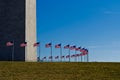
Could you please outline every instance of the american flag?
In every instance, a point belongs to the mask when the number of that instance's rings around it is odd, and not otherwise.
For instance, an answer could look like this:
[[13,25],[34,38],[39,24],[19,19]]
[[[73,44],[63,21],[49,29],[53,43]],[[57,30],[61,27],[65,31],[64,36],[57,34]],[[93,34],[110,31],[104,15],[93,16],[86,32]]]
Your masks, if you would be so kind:
[[76,46],[72,46],[71,45],[70,50],[75,50],[76,48]]
[[33,46],[35,47],[40,46],[40,42],[37,42],[36,44],[35,42]]
[[74,50],[79,51],[81,50],[81,47],[79,47]]
[[52,43],[49,43],[44,46],[47,48],[51,47]]
[[65,47],[64,45],[64,49],[69,49],[70,45],[66,45]]
[[70,55],[67,55],[66,58],[70,58]]
[[76,57],[80,56],[78,55],[80,54],[76,54]]
[[46,57],[43,57],[43,59],[46,59]]
[[56,46],[55,44],[55,48],[61,48],[61,44],[57,44]]
[[27,46],[27,42],[24,42],[20,44],[20,47],[24,47]]
[[56,56],[55,59],[58,59],[59,57],[60,56]]
[[74,53],[72,56],[71,54],[71,58],[76,56],[74,55]]
[[6,43],[6,46],[13,46],[14,45],[13,41],[10,41]]
[[82,52],[81,54],[80,52],[79,56],[83,56]]
[[84,49],[83,54],[83,55],[87,55],[88,53],[88,49]]
[[66,56],[61,56],[61,58],[64,58]]
[[84,53],[85,49],[86,48],[83,48],[79,51],[82,53]]
[[52,56],[49,56],[49,59],[52,59]]

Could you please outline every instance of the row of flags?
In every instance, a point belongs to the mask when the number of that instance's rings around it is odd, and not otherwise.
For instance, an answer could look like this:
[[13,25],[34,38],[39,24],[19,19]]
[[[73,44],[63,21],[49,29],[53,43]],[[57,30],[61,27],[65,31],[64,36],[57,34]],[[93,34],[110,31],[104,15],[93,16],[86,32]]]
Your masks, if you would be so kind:
[[[10,41],[6,43],[6,46],[13,46],[14,44],[14,42],[12,41]],[[27,42],[24,42],[20,44],[20,47],[24,47],[27,46]]]
[[[79,47],[74,46],[76,45],[73,46],[68,45],[64,46],[64,49],[67,49],[79,51],[85,54],[89,53],[88,52],[88,49],[83,48]],[[47,48],[48,48],[52,46],[52,45],[53,44],[49,43],[44,46]],[[61,44],[57,44],[56,43],[55,48],[61,48]]]
[[[81,54],[83,53],[79,54],[76,54],[64,56],[59,57],[61,56],[54,56],[56,57],[50,56],[49,55],[48,59],[52,59],[52,58],[56,59],[63,58],[61,59],[66,58],[66,59],[69,58],[73,58],[83,56],[87,54]],[[45,57],[42,58],[42,60],[47,59],[46,55]]]
[[[87,53],[89,51],[87,49],[79,47],[67,45],[63,47],[65,48],[63,49],[67,49],[79,51],[83,53]],[[10,41],[6,43],[6,46],[13,46],[14,44],[14,42],[12,41]],[[20,47],[24,47],[27,46],[27,42],[24,42],[20,44]],[[40,42],[36,42],[38,43],[34,43],[33,46],[34,47],[40,46]],[[47,48],[48,48],[52,46],[52,43],[49,43],[44,46]],[[55,44],[55,48],[61,48],[61,44],[57,44],[56,46]]]
[[[14,44],[14,42],[12,41],[10,41],[6,43],[6,46],[13,46]],[[27,46],[27,42],[24,42],[20,44],[20,47],[24,47]],[[34,42],[33,47],[39,46],[39,42],[35,43]]]
[[[81,56],[81,61],[82,61],[82,56],[84,56],[84,60],[86,58],[87,62],[89,61],[89,57],[88,57],[88,49],[85,48],[82,48],[82,47],[76,47],[75,45],[72,46],[68,44],[68,45],[66,45],[64,46],[64,49],[68,49],[69,51],[68,53],[70,55],[64,56],[62,55],[62,47],[61,44],[57,44],[55,45],[55,48],[60,48],[60,56],[56,56],[56,57],[54,57],[55,59],[59,59],[60,58],[60,61],[62,61],[63,57],[64,59],[66,58],[67,59],[68,58],[69,59],[69,62],[71,61],[71,58],[75,58],[75,62],[77,61],[77,57]],[[48,59],[50,59],[52,63],[52,60],[53,60],[53,56],[52,56],[52,43],[49,43],[45,45],[46,48],[51,48],[51,56],[48,57]],[[75,51],[75,54],[71,55],[70,50],[74,50]],[[80,52],[80,54],[76,54],[76,51],[79,51]],[[42,60],[46,59],[46,57],[43,57]],[[86,56],[86,57],[85,56]]]
[[[77,58],[77,57],[82,56],[80,57],[87,55],[88,57],[88,49],[79,47],[74,46],[76,45],[70,46],[69,44],[64,46],[63,48],[66,49],[68,49],[69,50],[68,54],[70,54],[66,56],[62,55],[62,46],[60,42],[60,44],[57,44],[53,47],[61,49],[60,50],[60,56],[56,56],[55,59],[56,59],[60,58],[62,62],[62,58],[69,58],[69,62],[71,57],[72,58],[75,57],[75,62]],[[51,48],[49,59],[51,59],[51,63],[53,58],[52,51],[52,43],[49,43],[45,44],[46,49],[47,48]],[[41,60],[41,56],[39,55],[41,55],[40,50],[40,42],[37,42],[33,44],[33,47],[38,47],[39,52],[38,55],[39,59],[37,60],[40,61]],[[13,46],[13,49],[12,54],[14,54],[14,41],[10,41],[6,43],[6,46]],[[27,42],[24,42],[20,44],[20,47],[26,47],[27,46]],[[70,52],[70,50],[73,50],[75,51],[75,54],[71,55]],[[80,53],[81,54],[76,54],[76,51],[79,51]],[[47,57],[42,58],[44,59]],[[87,57],[87,59],[88,59],[88,58]]]

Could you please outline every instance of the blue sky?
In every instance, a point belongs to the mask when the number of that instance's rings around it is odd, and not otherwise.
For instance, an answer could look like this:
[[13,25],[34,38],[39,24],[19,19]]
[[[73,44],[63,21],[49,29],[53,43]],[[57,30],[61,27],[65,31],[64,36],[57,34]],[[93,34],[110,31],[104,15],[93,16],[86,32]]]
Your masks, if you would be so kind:
[[[55,44],[62,43],[62,46],[69,44],[83,47],[88,48],[89,50],[90,61],[95,61],[114,62],[120,62],[120,16],[120,0],[37,0],[37,40],[41,42],[41,55],[42,57],[51,55],[50,54],[50,49],[47,49],[44,47],[46,43],[48,43],[52,41],[53,47],[53,55],[55,56],[59,54],[59,49],[55,49],[54,46]],[[64,50],[63,48],[63,54],[66,55],[67,55],[67,50]],[[74,51],[71,51],[71,54],[74,54]]]

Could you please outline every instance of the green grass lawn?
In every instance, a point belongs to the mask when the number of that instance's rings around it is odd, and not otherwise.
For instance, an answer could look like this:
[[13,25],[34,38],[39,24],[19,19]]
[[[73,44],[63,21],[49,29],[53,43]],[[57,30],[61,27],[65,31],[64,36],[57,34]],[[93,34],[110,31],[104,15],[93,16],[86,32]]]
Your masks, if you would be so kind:
[[14,63],[8,62],[0,62],[0,80],[120,80],[120,63],[68,63],[66,62],[60,63],[54,62],[56,63],[46,63],[48,62],[40,63],[23,62],[12,62]]

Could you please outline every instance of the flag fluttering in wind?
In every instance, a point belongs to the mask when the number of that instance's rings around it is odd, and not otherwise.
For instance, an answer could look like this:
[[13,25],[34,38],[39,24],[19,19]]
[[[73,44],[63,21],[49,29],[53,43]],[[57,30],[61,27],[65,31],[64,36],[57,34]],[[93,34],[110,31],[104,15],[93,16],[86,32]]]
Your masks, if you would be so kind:
[[13,41],[10,41],[6,43],[6,46],[13,46],[14,45]]
[[52,43],[49,43],[44,46],[47,48],[48,48],[52,46]]
[[75,57],[74,53],[72,56],[71,54],[71,58]]
[[76,46],[72,46],[71,45],[70,50],[75,50],[76,48]]
[[55,48],[61,48],[61,44],[57,44],[56,46],[55,44]]
[[47,58],[45,57],[43,57],[43,60]]
[[88,53],[88,49],[84,49],[83,54],[83,55],[87,55]]
[[77,54],[76,53],[76,57],[79,57],[81,55]]
[[49,59],[52,59],[52,56],[49,56]]
[[27,46],[27,42],[24,42],[20,44],[20,47],[26,47]]
[[79,51],[81,50],[81,47],[79,47],[74,50]]
[[81,54],[80,52],[79,56],[83,56],[82,52]]
[[64,45],[64,49],[69,49],[70,45],[66,45],[65,47]]
[[33,46],[35,47],[40,46],[40,42],[37,42],[36,44],[35,42]]
[[61,58],[64,58],[66,56],[61,56]]
[[66,45],[65,47],[64,45],[64,49],[69,49],[70,45]]
[[55,59],[58,59],[59,57],[60,56],[56,56]]
[[70,58],[70,55],[67,55],[66,58]]
[[79,51],[82,53],[84,53],[85,49],[86,48],[83,48]]

